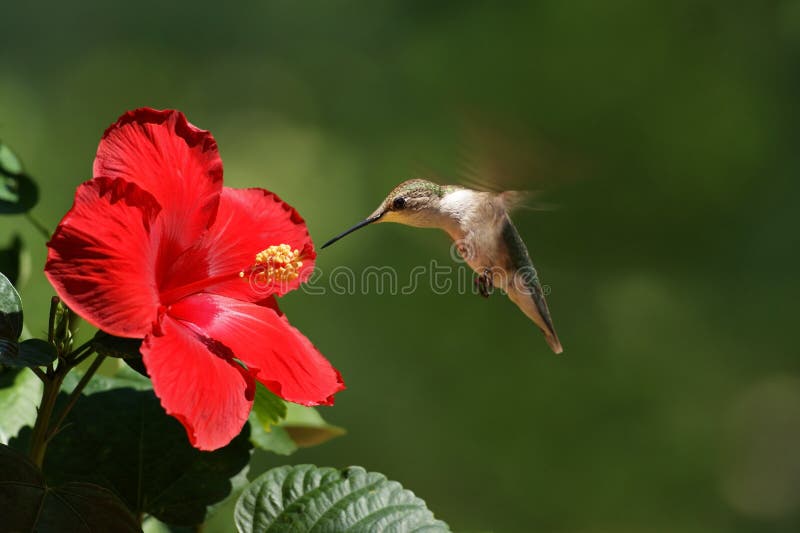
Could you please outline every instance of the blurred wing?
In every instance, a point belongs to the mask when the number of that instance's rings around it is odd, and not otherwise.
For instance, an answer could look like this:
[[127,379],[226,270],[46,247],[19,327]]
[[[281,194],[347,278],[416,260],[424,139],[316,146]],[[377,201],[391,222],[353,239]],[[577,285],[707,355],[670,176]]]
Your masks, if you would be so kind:
[[[480,125],[474,121],[468,121],[456,164],[456,184],[475,190],[497,193],[506,211],[511,212],[520,209],[550,211],[559,208],[555,204],[543,202],[540,198],[544,191],[551,190],[569,175],[568,166],[563,164],[563,159],[552,156],[554,150],[543,142],[522,134],[513,135]],[[453,183],[452,171],[438,171],[429,165],[418,162],[410,167],[413,177],[422,177],[441,184]]]
[[462,184],[470,188],[504,194],[503,201],[508,210],[523,208],[538,210],[553,210],[557,206],[543,202],[538,198],[546,191],[551,190],[575,173],[569,171],[564,158],[556,156],[554,149],[545,142],[524,134],[510,134],[495,128],[479,125],[475,120],[465,127],[465,140],[462,144],[460,172]]
[[538,191],[524,191],[508,190],[499,193],[499,197],[506,211],[510,213],[519,209],[538,210],[536,211],[554,210],[558,208],[553,204],[546,204],[535,199],[541,193]]

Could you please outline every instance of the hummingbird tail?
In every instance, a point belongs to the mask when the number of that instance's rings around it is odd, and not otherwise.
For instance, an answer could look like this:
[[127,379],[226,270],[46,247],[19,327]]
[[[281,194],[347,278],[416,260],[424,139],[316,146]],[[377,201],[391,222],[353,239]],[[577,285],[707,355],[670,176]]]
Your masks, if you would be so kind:
[[544,296],[540,290],[534,290],[534,294],[530,294],[518,291],[512,286],[507,287],[507,295],[523,312],[527,316],[533,321],[543,334],[547,343],[554,353],[559,354],[563,352],[563,348],[560,342],[553,326]]
[[563,348],[558,338],[555,334],[555,332],[550,333],[546,331],[545,336],[546,341],[551,349],[555,354],[560,354],[563,352]]

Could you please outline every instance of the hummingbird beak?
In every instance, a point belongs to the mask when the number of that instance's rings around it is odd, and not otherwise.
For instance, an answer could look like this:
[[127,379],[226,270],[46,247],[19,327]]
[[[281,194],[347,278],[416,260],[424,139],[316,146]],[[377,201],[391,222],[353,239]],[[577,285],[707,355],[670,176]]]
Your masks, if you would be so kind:
[[339,240],[349,234],[361,228],[379,220],[387,212],[382,210],[382,211],[376,213],[340,234],[334,237],[321,246],[321,249],[323,249]]

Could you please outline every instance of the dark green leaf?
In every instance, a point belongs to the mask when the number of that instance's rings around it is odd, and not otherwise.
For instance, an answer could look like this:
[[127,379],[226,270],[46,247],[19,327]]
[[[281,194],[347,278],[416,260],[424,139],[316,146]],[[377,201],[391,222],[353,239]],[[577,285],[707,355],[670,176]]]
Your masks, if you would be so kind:
[[152,391],[139,391],[124,387],[83,396],[70,413],[63,428],[50,443],[45,461],[44,470],[49,479],[56,481],[67,479],[93,482],[115,490],[135,514],[146,513],[173,525],[194,525],[204,521],[207,506],[224,499],[232,490],[232,480],[249,462],[251,446],[248,427],[226,447],[212,452],[201,452],[190,445],[184,429],[176,419],[166,414]]
[[260,383],[256,382],[256,392],[253,407],[253,411],[261,424],[265,430],[286,417],[287,411],[286,402],[272,392]]
[[279,425],[284,428],[295,443],[300,447],[308,447],[320,444],[346,433],[345,429],[327,423],[315,408],[302,406],[288,402],[286,418]]
[[188,528],[166,524],[151,516],[144,521],[143,526],[145,533],[176,533],[225,532],[236,531],[233,527],[234,520],[233,516],[236,503],[241,493],[249,483],[247,475],[249,469],[244,469],[239,475],[232,479],[233,489],[231,493],[226,499],[211,506],[207,510],[206,519],[201,527]]
[[143,362],[142,358],[125,358],[121,360],[131,369],[140,375],[144,377],[149,379],[149,376]]
[[27,212],[37,204],[39,195],[37,185],[29,176],[22,174],[15,176],[4,176],[0,173],[0,214],[17,214]]
[[249,420],[251,428],[251,441],[254,445],[263,450],[282,455],[289,455],[295,452],[298,448],[297,444],[294,442],[285,428],[275,425],[265,429],[263,425],[254,413],[251,413]]
[[13,284],[18,284],[22,275],[22,267],[23,241],[19,235],[14,234],[8,246],[0,249],[0,272]]
[[235,512],[236,525],[240,533],[254,533],[268,530],[278,532],[319,531],[450,531],[445,523],[435,519],[422,500],[396,482],[387,480],[382,474],[366,472],[362,467],[349,467],[343,470],[305,465],[277,467],[260,476],[248,486],[238,500]]
[[98,331],[95,335],[92,341],[93,346],[98,353],[111,357],[124,358],[141,358],[140,350],[142,339],[125,338],[113,336],[102,331]]
[[56,348],[46,341],[39,339],[29,339],[18,344],[18,352],[16,355],[8,356],[0,348],[0,364],[12,367],[25,367],[44,366],[49,364],[57,358]]
[[22,304],[19,295],[10,280],[0,273],[0,339],[17,340],[21,334],[23,321],[23,317]]
[[19,366],[25,366],[13,364],[19,354],[19,343],[15,340],[7,339],[0,337],[0,369],[3,365],[12,367]]
[[0,214],[8,214],[23,213],[31,209],[38,202],[38,188],[33,180],[25,173],[20,160],[6,145],[0,143]]
[[14,369],[8,368],[0,371],[0,442],[7,444],[11,438],[15,436],[21,428],[27,425],[32,426],[35,421],[37,413],[37,407],[41,399],[42,389],[42,383],[32,372],[26,369]]
[[55,488],[47,486],[40,471],[24,456],[0,444],[0,501],[2,505],[2,531],[35,531],[39,532],[62,531],[79,531],[89,533],[105,533],[111,531],[123,533],[141,531],[136,518],[112,492],[105,488],[87,483],[69,482]]

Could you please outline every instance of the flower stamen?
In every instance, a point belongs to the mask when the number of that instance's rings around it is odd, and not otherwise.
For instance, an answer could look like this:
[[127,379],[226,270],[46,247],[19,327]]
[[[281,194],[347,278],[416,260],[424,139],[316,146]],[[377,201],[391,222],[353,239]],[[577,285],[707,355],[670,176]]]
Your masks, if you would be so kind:
[[[260,286],[275,283],[285,283],[293,281],[299,277],[303,264],[301,260],[301,252],[287,244],[271,245],[257,254],[254,265],[250,267],[251,281]],[[241,271],[238,276],[245,277],[245,271]]]

